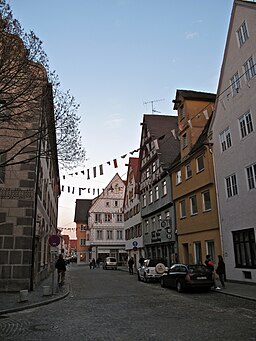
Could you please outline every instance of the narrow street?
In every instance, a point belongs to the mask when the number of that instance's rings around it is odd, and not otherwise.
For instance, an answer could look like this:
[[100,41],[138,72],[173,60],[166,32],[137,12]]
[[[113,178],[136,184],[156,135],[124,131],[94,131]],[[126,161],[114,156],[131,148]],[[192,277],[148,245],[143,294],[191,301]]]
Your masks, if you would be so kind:
[[180,294],[173,290],[161,288],[160,283],[145,283],[137,281],[137,275],[130,276],[129,272],[97,269],[91,270],[87,267],[79,266],[73,264],[68,267],[68,275],[72,290],[67,298],[49,305],[12,314],[1,316],[0,323],[0,336],[1,340],[113,340],[241,340],[256,340],[256,303],[254,302],[224,295],[219,295],[213,292],[207,293],[184,293]]

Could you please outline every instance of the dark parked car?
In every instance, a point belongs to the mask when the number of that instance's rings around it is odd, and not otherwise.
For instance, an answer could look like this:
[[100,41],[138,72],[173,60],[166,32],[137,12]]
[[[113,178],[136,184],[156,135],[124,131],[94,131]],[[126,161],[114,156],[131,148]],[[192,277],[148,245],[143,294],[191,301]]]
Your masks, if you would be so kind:
[[167,273],[163,274],[161,278],[160,277],[160,282],[162,287],[169,287],[176,288],[177,292],[182,292],[183,290],[191,288],[194,289],[204,289],[209,290],[214,285],[211,272],[206,266],[202,265],[195,265],[175,264],[170,267]]

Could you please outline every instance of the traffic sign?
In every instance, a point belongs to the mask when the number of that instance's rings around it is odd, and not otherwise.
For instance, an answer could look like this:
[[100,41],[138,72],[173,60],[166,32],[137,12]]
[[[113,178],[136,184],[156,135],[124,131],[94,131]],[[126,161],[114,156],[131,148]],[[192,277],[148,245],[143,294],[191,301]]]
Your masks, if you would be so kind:
[[53,235],[49,237],[49,244],[52,246],[58,246],[60,243],[60,237],[57,235]]
[[137,247],[138,246],[138,242],[137,241],[133,241],[133,243],[132,243],[134,247]]

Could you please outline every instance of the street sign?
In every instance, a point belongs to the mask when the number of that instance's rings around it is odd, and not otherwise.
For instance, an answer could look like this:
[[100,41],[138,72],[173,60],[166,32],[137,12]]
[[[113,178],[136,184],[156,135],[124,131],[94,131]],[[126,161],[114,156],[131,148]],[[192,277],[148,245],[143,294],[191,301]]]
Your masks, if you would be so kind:
[[51,246],[50,251],[51,254],[58,254],[59,252],[59,250],[57,246]]
[[53,235],[49,237],[49,244],[52,246],[58,246],[60,243],[60,237],[57,235]]
[[137,241],[133,241],[133,243],[132,243],[134,247],[137,247],[138,246],[138,242]]

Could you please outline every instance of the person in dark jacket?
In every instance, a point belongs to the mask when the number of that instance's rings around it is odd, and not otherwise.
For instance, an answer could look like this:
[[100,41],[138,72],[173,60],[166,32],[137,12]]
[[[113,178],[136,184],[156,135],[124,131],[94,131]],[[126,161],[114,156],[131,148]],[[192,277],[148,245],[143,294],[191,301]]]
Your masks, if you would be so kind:
[[131,257],[128,262],[129,272],[129,274],[133,275],[133,270],[134,262],[133,257]]
[[225,288],[225,264],[222,256],[220,255],[218,255],[218,263],[217,267],[216,272],[219,277],[219,279],[222,285],[222,288]]
[[62,286],[64,283],[66,267],[66,264],[62,254],[60,254],[58,259],[55,265],[56,270],[57,268],[58,276],[58,282],[59,286]]

